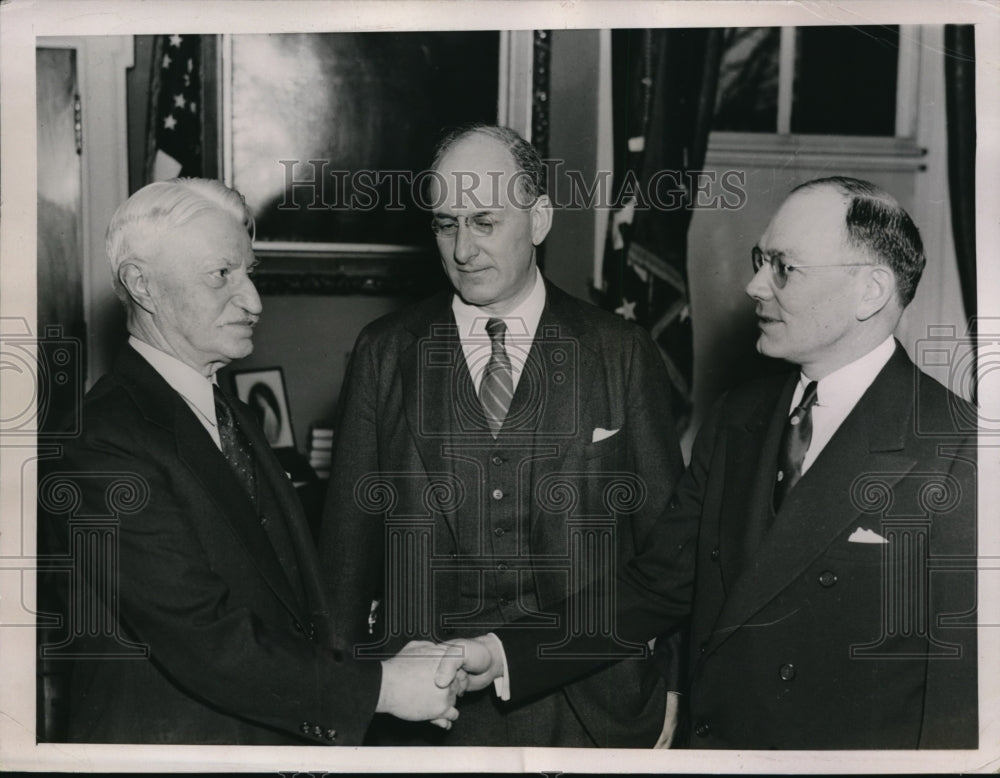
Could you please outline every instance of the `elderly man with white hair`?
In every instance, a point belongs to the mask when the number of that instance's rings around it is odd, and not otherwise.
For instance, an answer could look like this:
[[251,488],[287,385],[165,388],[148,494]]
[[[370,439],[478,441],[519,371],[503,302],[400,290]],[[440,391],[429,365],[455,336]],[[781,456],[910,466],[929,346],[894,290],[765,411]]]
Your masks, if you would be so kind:
[[[334,649],[316,558],[298,497],[247,408],[221,391],[214,378],[219,367],[252,353],[252,336],[263,307],[253,282],[252,215],[241,194],[212,180],[179,179],[144,186],[116,211],[106,236],[114,287],[126,307],[129,338],[112,369],[86,396],[82,409],[82,433],[68,442],[41,480],[39,497],[56,538],[67,544],[82,519],[112,516],[115,522],[114,552],[97,566],[76,554],[66,617],[69,649],[75,660],[69,696],[69,740],[78,742],[273,744],[359,744],[375,711],[415,720],[428,719],[447,729],[456,716],[454,688],[436,692],[432,679],[436,651],[411,642],[394,659],[362,665]],[[61,492],[77,498],[61,502],[47,497]],[[122,489],[135,499],[121,505]]]

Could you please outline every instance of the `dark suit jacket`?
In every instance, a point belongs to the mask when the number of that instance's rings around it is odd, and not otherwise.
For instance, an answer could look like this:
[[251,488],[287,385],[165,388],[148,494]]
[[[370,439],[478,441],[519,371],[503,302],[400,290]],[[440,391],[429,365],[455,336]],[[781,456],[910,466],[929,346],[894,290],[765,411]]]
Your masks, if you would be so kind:
[[[442,294],[370,324],[359,336],[343,391],[320,554],[328,578],[331,600],[345,651],[381,640],[388,651],[410,636],[440,640],[487,631],[495,603],[483,602],[476,615],[459,598],[459,591],[476,585],[468,577],[491,574],[495,561],[486,555],[459,558],[460,539],[481,531],[489,495],[488,474],[472,462],[482,414],[462,353],[449,294]],[[518,453],[517,516],[521,524],[521,557],[543,610],[612,565],[623,565],[643,543],[683,467],[668,399],[668,379],[661,356],[644,330],[569,296],[549,283],[546,304],[507,418],[520,420],[505,445]],[[559,698],[572,706],[595,744],[624,746],[653,744],[662,727],[665,700],[663,680],[649,661],[627,661],[567,687]],[[403,573],[386,569],[387,528],[426,528],[426,546],[415,574],[426,573],[422,580],[393,583]],[[611,544],[598,572],[578,562],[570,572],[571,545],[588,524],[608,530]],[[463,734],[463,743],[487,743],[469,732],[469,715],[444,740]],[[417,610],[404,612],[401,597],[417,595]],[[368,623],[372,601],[380,601],[372,635]],[[594,441],[597,427],[616,434]]]
[[[975,614],[976,494],[975,415],[967,405],[914,367],[898,343],[895,354],[786,500],[767,532],[778,447],[796,376],[767,378],[722,397],[697,438],[690,467],[643,553],[619,581],[617,601],[620,634],[636,641],[656,633],[693,607],[689,701],[692,747],[766,749],[973,747],[977,744],[977,686]],[[585,669],[583,664],[539,662],[534,658],[539,633],[519,629],[503,635],[514,698],[534,694]],[[867,529],[888,539],[887,544],[850,542]],[[595,641],[576,648],[595,650]]]
[[[380,685],[380,667],[346,660],[330,647],[329,626],[316,560],[298,498],[246,407],[234,402],[237,417],[255,452],[260,511],[253,505],[215,444],[186,403],[139,354],[126,347],[113,368],[87,395],[82,409],[83,431],[48,468],[39,485],[40,505],[48,509],[58,545],[70,546],[75,574],[71,586],[69,624],[81,624],[81,607],[97,624],[62,646],[49,649],[58,657],[75,658],[70,699],[70,740],[83,742],[272,744],[291,743],[359,744],[372,716]],[[96,566],[83,562],[79,543],[96,520],[112,530],[114,558]],[[266,521],[285,523],[296,573],[283,568],[262,525]]]

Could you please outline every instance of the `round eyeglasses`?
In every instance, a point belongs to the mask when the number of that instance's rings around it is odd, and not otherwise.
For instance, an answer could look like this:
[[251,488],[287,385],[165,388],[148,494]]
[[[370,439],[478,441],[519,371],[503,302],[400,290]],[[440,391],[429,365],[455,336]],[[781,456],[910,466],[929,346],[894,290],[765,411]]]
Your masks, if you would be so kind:
[[838,267],[850,267],[861,266],[872,263],[838,263],[796,266],[783,262],[779,254],[767,255],[756,245],[751,252],[751,257],[753,270],[755,275],[765,263],[769,265],[773,282],[777,288],[784,288],[792,271],[798,271]]
[[446,216],[435,216],[431,223],[431,229],[438,238],[451,238],[457,235],[460,221],[463,221],[472,234],[481,237],[487,237],[491,235],[496,223],[491,215],[483,213],[478,213],[468,216],[460,216],[456,217]]

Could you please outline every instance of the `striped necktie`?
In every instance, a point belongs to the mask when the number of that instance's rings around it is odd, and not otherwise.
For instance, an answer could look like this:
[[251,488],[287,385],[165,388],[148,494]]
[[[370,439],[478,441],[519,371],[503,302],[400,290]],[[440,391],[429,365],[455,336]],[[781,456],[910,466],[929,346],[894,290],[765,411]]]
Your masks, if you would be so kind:
[[245,435],[238,425],[228,400],[217,385],[213,385],[213,391],[218,428],[223,455],[251,500],[256,501],[256,487],[254,461],[251,446]]
[[788,493],[802,476],[802,467],[812,436],[811,408],[816,403],[818,383],[812,380],[807,386],[800,403],[794,410],[787,421],[783,435],[779,452],[777,478],[774,491],[774,510],[777,512]]
[[504,338],[507,327],[501,318],[491,318],[487,321],[486,329],[491,341],[491,356],[484,373],[480,389],[480,397],[491,433],[495,440],[498,436],[511,403],[513,392],[512,367],[509,357],[504,347]]

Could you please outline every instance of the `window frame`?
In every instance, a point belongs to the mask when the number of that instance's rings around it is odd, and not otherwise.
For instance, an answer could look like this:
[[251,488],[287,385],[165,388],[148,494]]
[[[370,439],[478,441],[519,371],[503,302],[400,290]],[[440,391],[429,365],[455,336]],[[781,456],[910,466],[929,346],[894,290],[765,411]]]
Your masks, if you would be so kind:
[[711,131],[709,138],[707,161],[711,164],[746,162],[749,156],[757,164],[788,164],[790,158],[797,167],[810,167],[850,158],[854,167],[878,169],[921,169],[926,151],[917,144],[920,48],[922,35],[921,25],[899,25],[899,49],[897,70],[895,135],[888,136],[833,135],[797,134],[790,131],[792,106],[796,34],[797,27],[782,27],[779,48],[779,70],[777,120],[777,132],[751,132]]

